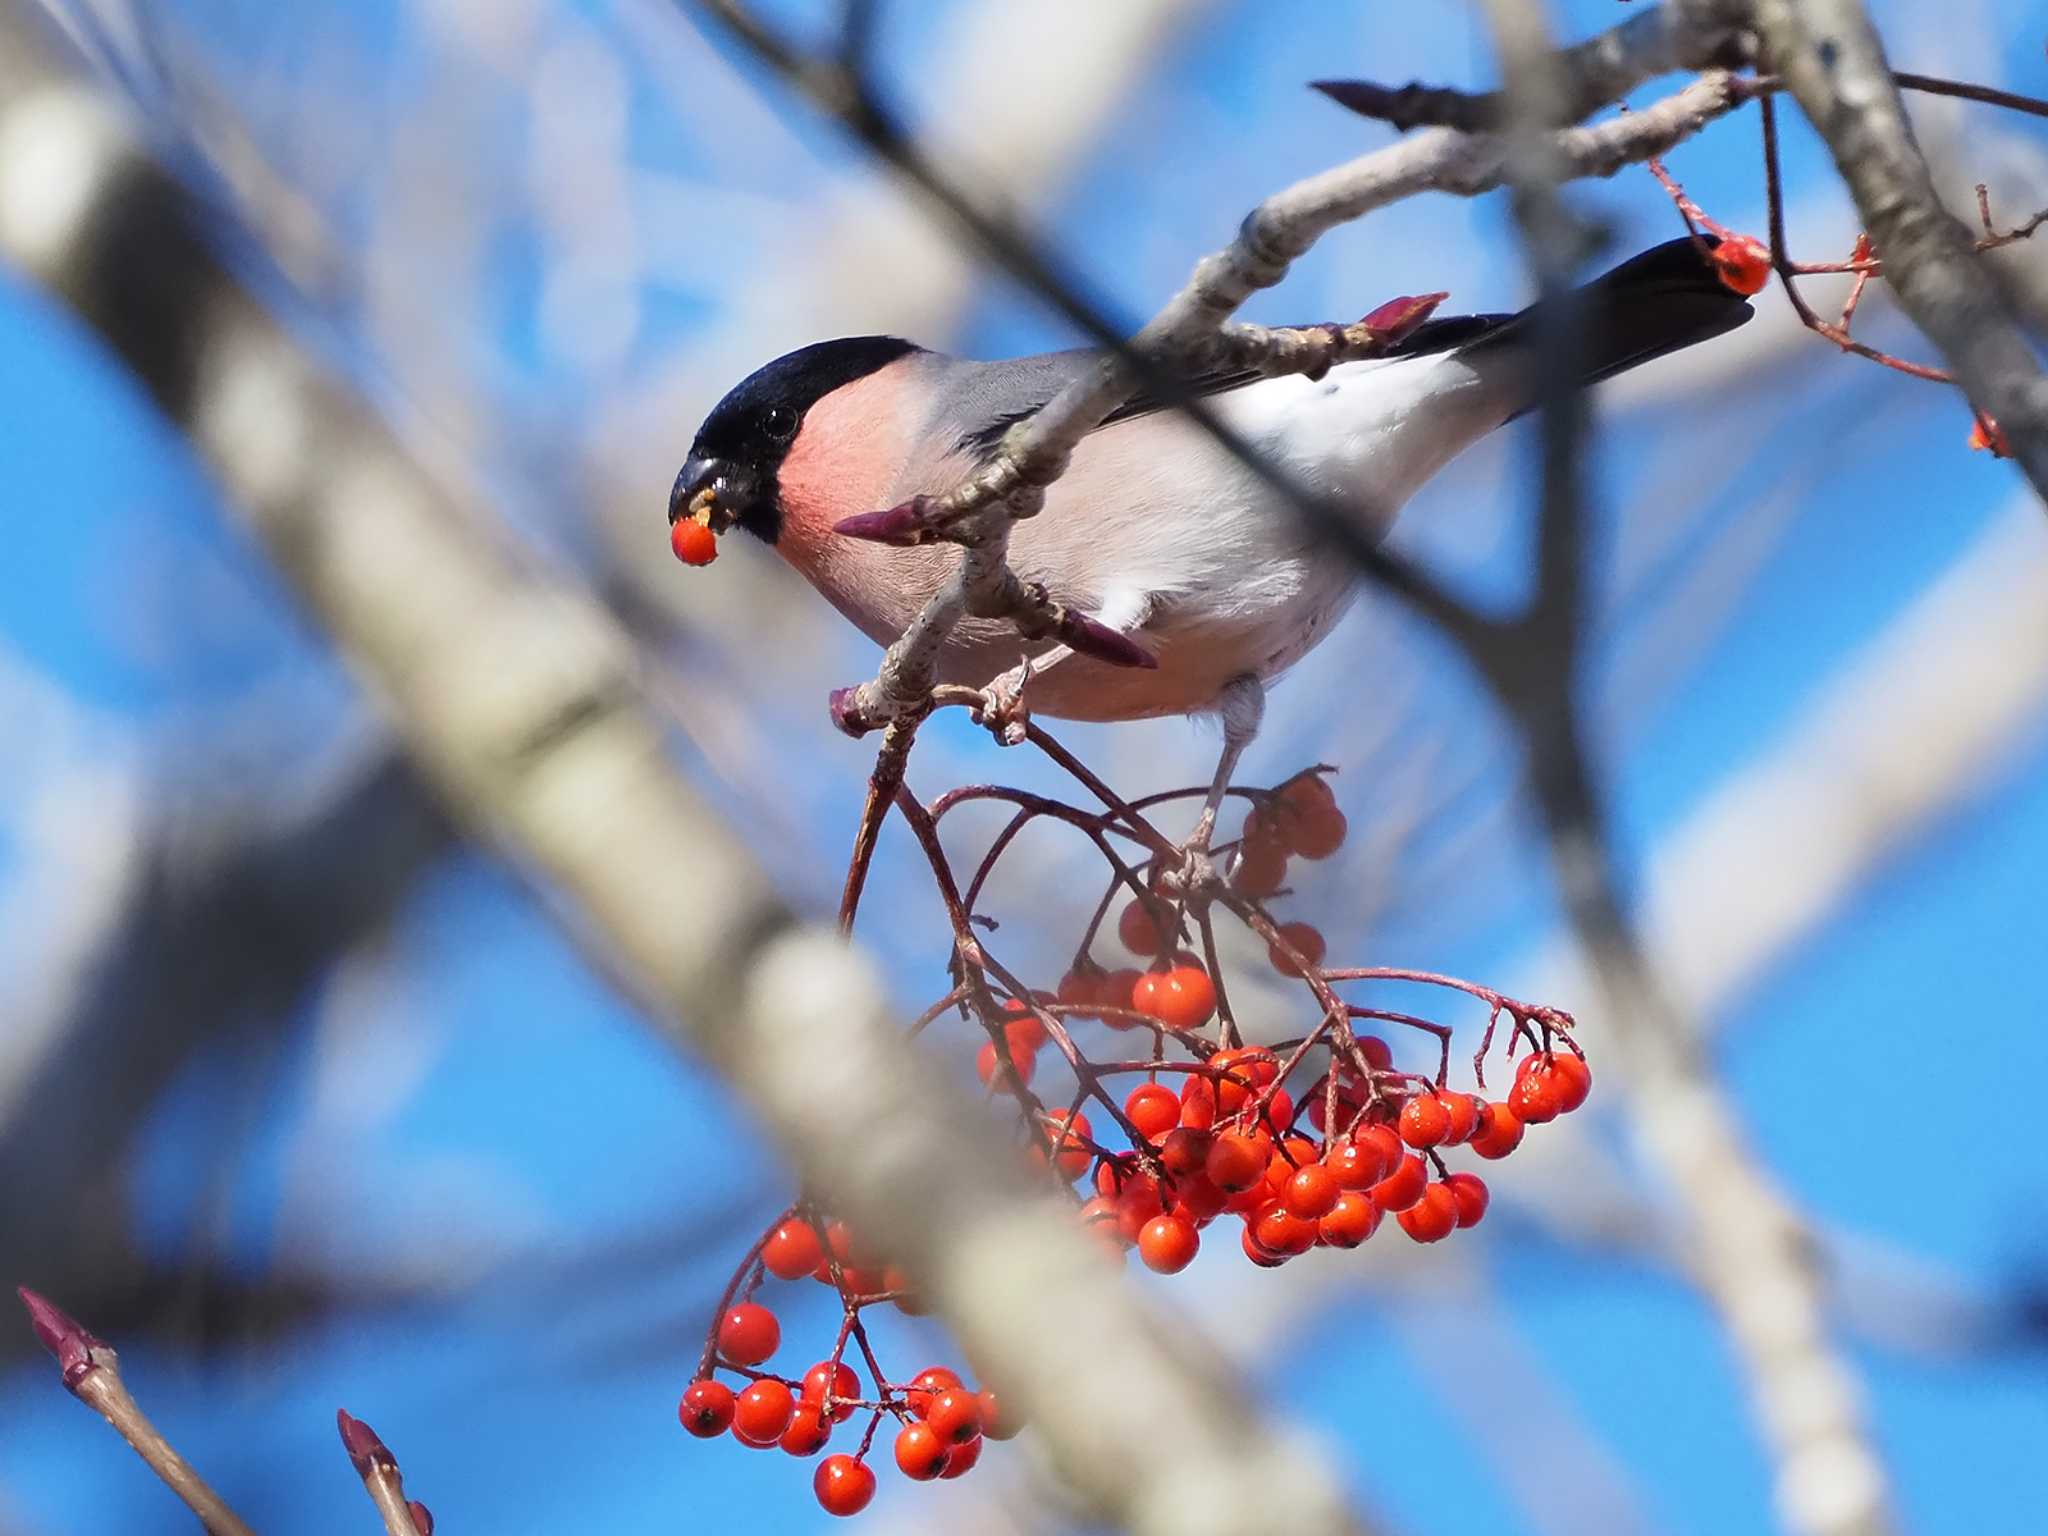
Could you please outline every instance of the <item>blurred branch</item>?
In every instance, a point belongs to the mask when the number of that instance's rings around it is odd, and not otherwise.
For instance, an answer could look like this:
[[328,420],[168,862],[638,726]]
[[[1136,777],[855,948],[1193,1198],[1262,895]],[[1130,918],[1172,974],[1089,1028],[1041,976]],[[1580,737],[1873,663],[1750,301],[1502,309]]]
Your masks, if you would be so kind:
[[[196,822],[176,808],[158,813],[129,856],[135,866],[121,902],[104,915],[79,982],[43,1003],[60,1016],[37,1030],[51,1041],[5,1095],[16,1106],[0,1122],[0,1166],[37,1169],[37,1178],[0,1181],[0,1273],[29,1274],[41,1285],[83,1298],[104,1320],[141,1322],[143,1301],[165,1292],[132,1246],[126,1212],[127,1151],[147,1113],[194,1052],[243,1028],[281,1028],[296,1001],[330,961],[380,925],[455,834],[408,764],[382,747],[309,799],[299,789],[285,805],[240,802]],[[100,1213],[92,1222],[77,1220],[81,1208]]]
[[1949,361],[1976,410],[1994,420],[2039,496],[2048,503],[2048,378],[1966,227],[1943,207],[1917,143],[1876,32],[1859,0],[1755,0],[1755,19],[1767,64],[1780,74],[1834,157],[1903,309]]
[[37,1338],[57,1361],[65,1389],[99,1413],[198,1518],[210,1536],[254,1536],[250,1530],[153,1425],[134,1400],[121,1377],[115,1351],[37,1292],[17,1287]]
[[1518,151],[1513,161],[1515,217],[1543,298],[1542,466],[1535,591],[1523,620],[1529,669],[1517,705],[1531,787],[1543,817],[1553,866],[1577,938],[1590,958],[1608,1019],[1630,1062],[1628,1111],[1638,1138],[1679,1198],[1700,1281],[1744,1358],[1750,1389],[1773,1453],[1780,1510],[1790,1528],[1814,1536],[1867,1536],[1887,1529],[1882,1468],[1860,1422],[1851,1374],[1826,1337],[1819,1270],[1811,1237],[1771,1182],[1633,929],[1578,706],[1579,652],[1587,626],[1582,577],[1585,511],[1581,467],[1589,417],[1575,360],[1579,339],[1564,297],[1586,239],[1557,196],[1558,170],[1540,150],[1536,127],[1561,111],[1567,88],[1554,70],[1540,0],[1488,0],[1487,9],[1502,60],[1507,113]]
[[228,272],[191,223],[191,205],[91,91],[66,79],[40,33],[10,2],[0,21],[0,249],[97,328],[207,457],[234,507],[382,701],[440,794],[544,885],[573,929],[675,1039],[706,1055],[772,1128],[804,1179],[915,1276],[973,1359],[1019,1403],[1060,1466],[1099,1514],[1148,1532],[1231,1532],[1280,1524],[1304,1534],[1354,1529],[1328,1472],[1268,1427],[1247,1400],[1138,1299],[935,1064],[903,1042],[871,966],[827,929],[800,924],[770,890],[752,853],[671,768],[623,635],[584,595],[511,557],[503,530],[477,528],[359,401],[315,366]]

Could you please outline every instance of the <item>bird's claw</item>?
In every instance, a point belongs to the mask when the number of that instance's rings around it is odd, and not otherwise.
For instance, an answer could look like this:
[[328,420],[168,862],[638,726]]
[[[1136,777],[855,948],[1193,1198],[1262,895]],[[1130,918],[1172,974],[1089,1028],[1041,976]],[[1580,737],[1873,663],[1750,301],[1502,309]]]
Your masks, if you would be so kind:
[[1019,746],[1026,740],[1029,711],[1023,696],[1029,673],[1028,664],[1000,676],[980,691],[980,700],[974,708],[975,719],[990,730],[1000,745]]

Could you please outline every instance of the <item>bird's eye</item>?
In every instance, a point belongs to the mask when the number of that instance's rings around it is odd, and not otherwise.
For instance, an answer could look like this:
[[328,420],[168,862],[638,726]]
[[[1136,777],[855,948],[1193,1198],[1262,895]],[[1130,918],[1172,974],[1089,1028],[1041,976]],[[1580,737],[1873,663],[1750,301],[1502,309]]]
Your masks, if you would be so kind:
[[795,435],[798,425],[797,413],[784,406],[769,407],[762,417],[762,427],[768,436],[778,441],[786,441]]

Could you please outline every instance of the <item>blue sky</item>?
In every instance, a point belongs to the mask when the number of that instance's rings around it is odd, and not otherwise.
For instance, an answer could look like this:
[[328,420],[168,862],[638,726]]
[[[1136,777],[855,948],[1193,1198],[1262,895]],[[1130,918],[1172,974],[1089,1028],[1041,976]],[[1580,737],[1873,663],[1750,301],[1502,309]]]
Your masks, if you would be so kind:
[[[373,1422],[449,1529],[821,1527],[803,1466],[679,1436],[671,1415],[707,1308],[747,1228],[787,1194],[750,1127],[709,1077],[653,1040],[505,869],[469,851],[437,866],[378,941],[334,970],[262,1053],[223,1044],[194,1063],[148,1129],[132,1181],[144,1244],[169,1258],[212,1244],[239,1264],[435,1273],[444,1291],[398,1313],[345,1320],[256,1355],[123,1350],[150,1409],[260,1529],[360,1531],[366,1514],[330,1427],[338,1404]],[[1840,1326],[1909,1528],[1941,1536],[2009,1522],[2048,1427],[2043,1348],[1999,1307],[2047,1261],[2027,1218],[2048,1179],[2032,1121],[2048,1040],[2032,1023],[2048,813],[2048,727],[2036,717],[1977,782],[1715,1018],[1714,1061],[1783,1185],[1821,1225],[1875,1240],[1881,1275],[1904,1266],[1985,1320],[1976,1329]],[[1832,357],[1818,342],[1702,396],[1671,377],[1613,418],[1597,464],[1604,574],[1590,693],[1622,847],[1640,858],[1803,720],[1848,657],[1884,629],[2010,505],[2017,477],[1963,446],[1968,414],[1948,393]],[[363,701],[222,510],[207,477],[96,346],[42,298],[0,273],[0,482],[14,487],[12,578],[0,594],[0,654],[60,700],[79,752],[134,763],[150,782],[190,794],[227,738],[244,768],[281,782],[365,731]],[[1497,1450],[1519,1407],[1449,1375],[1431,1342],[1488,1363],[1459,1322],[1474,1293],[1623,1477],[1643,1529],[1691,1535],[1770,1528],[1768,1469],[1726,1345],[1698,1298],[1666,1271],[1561,1237],[1510,1197],[1444,1291],[1359,1289],[1287,1326],[1256,1365],[1258,1389],[1335,1447],[1358,1493],[1411,1532],[1537,1531]],[[1324,73],[1484,79],[1485,50],[1463,14],[1393,29],[1373,7],[1215,4],[1165,48],[1045,215],[1046,228],[1120,315],[1140,320],[1265,191],[1387,137],[1299,88]],[[1506,804],[1513,762],[1468,677],[1407,619],[1370,600],[1276,696],[1277,724],[1251,767],[1272,777],[1357,738],[1357,717],[1398,706],[1415,726],[1339,782],[1361,826],[1426,746],[1469,778],[1395,854],[1390,900],[1347,926],[1356,863],[1305,889],[1303,912],[1383,960],[1495,976],[1555,924],[1556,908],[1525,816]],[[1426,199],[1335,235],[1249,312],[1272,321],[1357,312],[1389,293],[1450,285],[1456,307],[1499,308],[1523,291],[1502,205]],[[254,6],[184,0],[169,25],[230,82],[325,69],[367,83],[360,152],[385,165],[435,46],[407,7],[307,7],[296,23]],[[0,1378],[0,1528],[65,1536],[178,1528],[163,1493],[36,1368]],[[675,90],[731,91],[715,53],[683,27],[672,60],[626,57],[626,141],[635,166],[803,210],[851,168],[847,147],[784,101],[771,109],[792,138],[722,137],[665,104]],[[581,420],[593,384],[550,357],[537,317],[543,255],[517,230],[492,235],[481,290],[448,296],[448,365],[511,418]],[[1397,538],[1475,593],[1511,594],[1526,544],[1529,436],[1506,433],[1418,499]],[[776,782],[717,789],[742,814],[773,793],[793,841],[776,855],[794,900],[822,908],[856,800],[859,754],[798,707],[772,713]],[[1992,0],[1944,34],[1885,4],[1899,63],[2047,90],[2037,17],[2022,0]],[[682,364],[749,274],[652,285],[611,387]],[[1738,117],[1672,159],[1691,192],[1730,225],[1761,226],[1753,118]],[[558,466],[489,465],[508,523],[571,559],[587,542]],[[946,340],[986,356],[1067,342],[1047,312],[990,280]],[[893,10],[881,56],[913,120],[932,108],[932,42],[961,7],[925,0]],[[1668,203],[1639,171],[1580,194],[1615,227],[1617,254],[1675,232]],[[1831,241],[1852,227],[1809,137],[1790,134],[1790,196]],[[82,771],[12,694],[8,783]],[[910,921],[880,937],[908,1005],[935,994],[941,961]],[[383,376],[369,306],[340,301],[323,342],[369,379]],[[1046,777],[955,731],[929,772]],[[1177,723],[1144,730],[1170,780],[1210,749],[1208,736]],[[926,902],[917,871],[893,844],[876,873],[878,902]],[[22,829],[0,804],[0,894],[28,879]],[[358,188],[320,193],[343,237],[368,226]],[[1583,0],[1555,8],[1572,34],[1610,23],[1614,6]],[[906,1323],[898,1355],[951,1358],[936,1329]],[[258,131],[285,107],[253,85],[233,99]],[[630,34],[595,4],[561,12],[605,41]],[[1221,1252],[1176,1283],[1202,1311]],[[795,1302],[785,1331],[829,1332],[815,1297]],[[477,109],[518,144],[516,94]],[[766,204],[742,249],[791,237]],[[515,181],[511,149],[457,174]],[[1498,832],[1461,849],[1460,825],[1499,811]],[[851,680],[872,654],[850,637],[836,663]],[[1116,753],[1113,733],[1079,731],[1084,752]]]

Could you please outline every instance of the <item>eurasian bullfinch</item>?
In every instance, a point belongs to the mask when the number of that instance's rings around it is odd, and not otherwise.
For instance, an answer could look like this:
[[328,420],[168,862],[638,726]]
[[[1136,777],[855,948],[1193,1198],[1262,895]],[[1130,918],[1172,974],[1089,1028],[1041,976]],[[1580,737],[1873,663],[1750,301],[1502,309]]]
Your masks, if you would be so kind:
[[[1182,413],[1141,397],[1120,408],[1083,440],[1037,516],[1016,524],[1008,551],[1015,574],[1145,647],[1156,667],[1122,667],[1070,653],[1031,671],[1027,704],[1037,714],[1100,721],[1221,710],[1231,737],[1255,730],[1261,688],[1328,634],[1359,583],[1350,564],[1319,543],[1277,495]],[[736,524],[771,545],[859,629],[881,644],[895,639],[946,579],[960,554],[954,546],[890,547],[834,533],[839,520],[951,489],[997,447],[1005,431],[1090,367],[1095,354],[1074,350],[994,362],[965,361],[888,336],[823,341],[774,360],[731,390],[704,421],[671,493],[669,522],[693,515],[719,534]],[[1308,486],[1382,530],[1415,491],[1460,451],[1536,403],[1531,311],[1426,320],[1385,357],[1336,366],[1320,378],[1234,374],[1189,381],[1237,433]],[[1752,313],[1692,240],[1680,238],[1639,255],[1581,289],[1583,381],[1593,383],[1745,323]],[[1025,645],[1007,622],[967,619],[954,630],[941,662],[941,680],[984,688],[1025,661]]]

